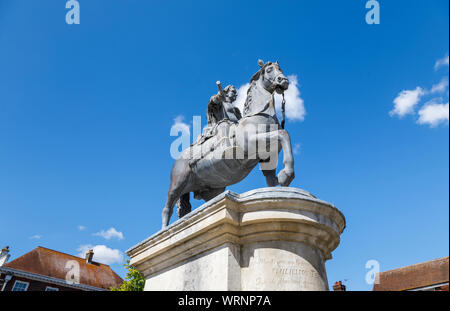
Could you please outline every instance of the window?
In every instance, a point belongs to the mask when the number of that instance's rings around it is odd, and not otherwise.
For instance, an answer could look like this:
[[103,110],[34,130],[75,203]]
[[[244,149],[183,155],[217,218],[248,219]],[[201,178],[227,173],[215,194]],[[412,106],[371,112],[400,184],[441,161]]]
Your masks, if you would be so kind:
[[28,282],[18,281],[19,280],[15,281],[14,285],[12,289],[12,291],[27,291],[29,284]]
[[47,286],[45,290],[46,291],[59,291],[59,288],[55,288],[53,287]]

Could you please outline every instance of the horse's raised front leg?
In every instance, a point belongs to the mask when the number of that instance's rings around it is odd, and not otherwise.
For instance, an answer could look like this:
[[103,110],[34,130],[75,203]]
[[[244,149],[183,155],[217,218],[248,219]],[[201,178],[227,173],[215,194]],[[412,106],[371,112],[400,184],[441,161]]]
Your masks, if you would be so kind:
[[291,144],[290,137],[287,131],[283,129],[278,131],[279,135],[280,142],[282,146],[283,152],[283,160],[284,168],[277,174],[279,184],[285,187],[289,186],[295,176],[294,167],[294,159]]
[[[283,150],[283,160],[284,168],[277,174],[278,184],[287,187],[291,183],[295,176],[294,169],[294,159],[293,157],[291,143],[289,135],[286,130],[277,130],[269,132],[254,134],[248,136],[248,154],[250,159],[256,154],[258,158],[261,158],[263,153],[267,154],[270,154],[269,161],[261,163],[262,170],[267,171],[276,170],[276,159],[279,152],[278,148],[279,144]],[[264,150],[267,145],[269,141],[269,150]],[[269,178],[272,178],[271,173],[267,172]],[[273,179],[269,181],[272,185],[274,183]],[[275,145],[276,150],[270,150],[274,148]],[[256,150],[256,146],[258,146],[258,150]],[[264,149],[260,148],[264,145]]]

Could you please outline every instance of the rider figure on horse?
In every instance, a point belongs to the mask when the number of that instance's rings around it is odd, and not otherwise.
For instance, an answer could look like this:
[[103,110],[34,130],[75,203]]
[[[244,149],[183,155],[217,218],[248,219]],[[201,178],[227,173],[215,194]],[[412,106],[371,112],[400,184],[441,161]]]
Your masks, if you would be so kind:
[[208,106],[207,113],[208,127],[216,125],[221,120],[227,119],[236,124],[241,117],[241,114],[238,108],[233,106],[232,103],[236,100],[237,96],[237,91],[233,85],[229,85],[224,89],[222,89],[220,81],[215,82],[219,88],[219,92],[211,97]]
[[224,152],[231,147],[229,133],[231,124],[237,124],[242,117],[238,108],[233,106],[233,102],[237,99],[237,93],[236,89],[233,85],[229,85],[223,90],[220,81],[216,82],[219,92],[211,97],[208,104],[207,113],[207,125],[202,136],[198,142],[200,144],[217,133],[218,137],[218,145],[224,147]]

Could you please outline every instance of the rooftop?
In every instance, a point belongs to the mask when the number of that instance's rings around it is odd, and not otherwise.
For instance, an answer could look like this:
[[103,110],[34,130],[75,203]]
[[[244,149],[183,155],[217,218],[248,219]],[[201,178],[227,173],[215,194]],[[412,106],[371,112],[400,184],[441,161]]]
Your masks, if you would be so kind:
[[80,284],[91,286],[99,288],[108,289],[113,286],[116,287],[123,282],[122,278],[119,276],[107,265],[95,262],[87,263],[85,259],[39,246],[31,251],[4,265],[3,267],[27,272],[64,280],[66,280],[66,276],[71,267],[67,265],[69,261],[76,261],[79,265]]
[[400,268],[379,273],[379,284],[374,284],[373,291],[397,291],[412,290],[445,283],[449,283],[449,257],[444,257],[433,260],[408,266]]

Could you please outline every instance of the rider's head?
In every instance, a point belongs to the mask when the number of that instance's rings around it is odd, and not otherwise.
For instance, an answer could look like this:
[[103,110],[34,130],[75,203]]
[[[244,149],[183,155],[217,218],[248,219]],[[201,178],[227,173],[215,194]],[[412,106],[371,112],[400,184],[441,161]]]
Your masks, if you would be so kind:
[[224,90],[225,95],[226,93],[226,100],[231,103],[235,101],[237,97],[237,93],[236,89],[233,85],[228,85]]

